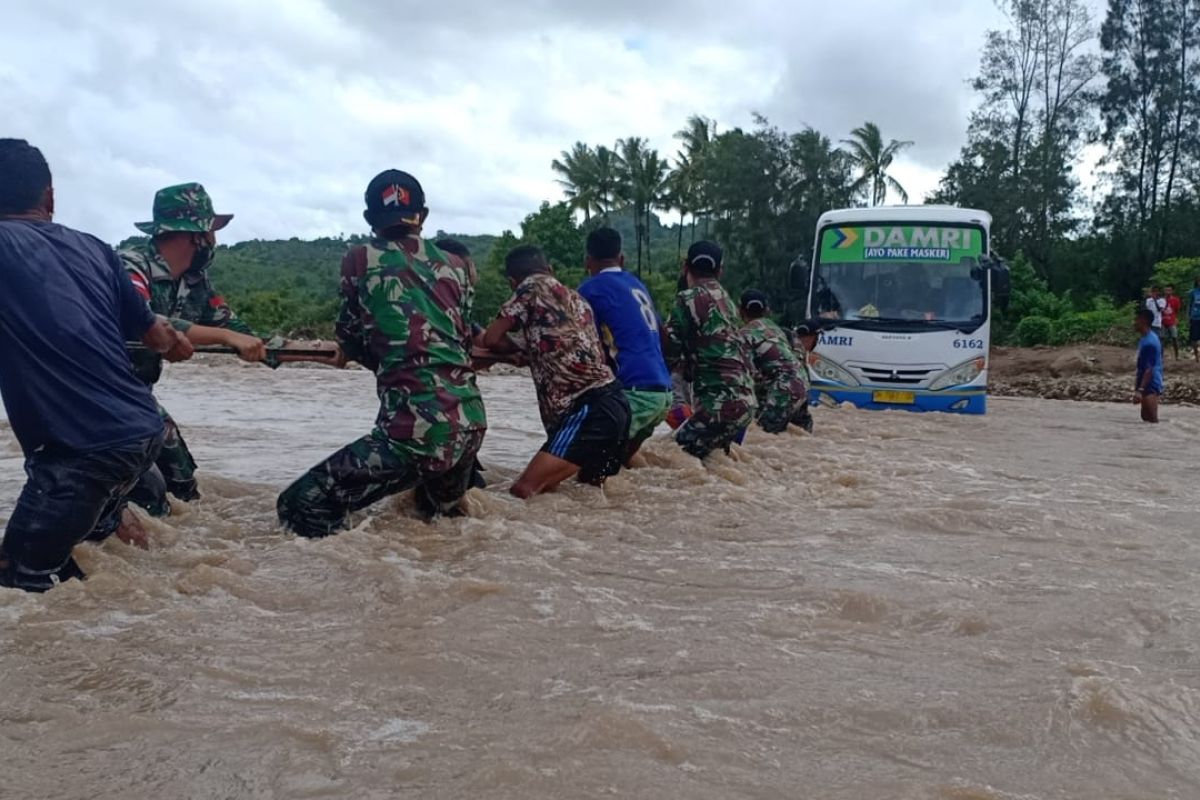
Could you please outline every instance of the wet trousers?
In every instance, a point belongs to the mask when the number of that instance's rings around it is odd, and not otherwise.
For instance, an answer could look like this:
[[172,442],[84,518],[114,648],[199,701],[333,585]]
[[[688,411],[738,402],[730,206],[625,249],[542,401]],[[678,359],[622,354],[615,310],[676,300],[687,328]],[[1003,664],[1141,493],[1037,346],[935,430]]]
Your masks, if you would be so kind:
[[89,453],[43,449],[32,454],[26,459],[25,470],[28,478],[6,527],[0,555],[7,564],[0,572],[0,584],[30,591],[45,591],[64,579],[83,576],[71,556],[74,546],[85,539],[102,540],[116,531],[129,493],[139,478],[153,463],[161,446],[161,437],[157,436],[127,446]]
[[418,508],[428,517],[456,514],[462,498],[471,485],[477,454],[484,437],[484,431],[465,432],[457,435],[431,455],[429,445],[394,440],[378,429],[348,445],[311,469],[282,493],[276,504],[281,524],[299,535],[311,538],[328,536],[344,528],[349,513],[366,507],[388,496],[416,488]]
[[161,517],[170,513],[170,506],[167,497],[168,492],[184,502],[190,502],[199,498],[198,484],[195,478],[196,463],[185,442],[175,421],[160,404],[159,411],[165,430],[162,449],[154,464],[145,472],[129,496],[130,501],[146,509],[152,516]]

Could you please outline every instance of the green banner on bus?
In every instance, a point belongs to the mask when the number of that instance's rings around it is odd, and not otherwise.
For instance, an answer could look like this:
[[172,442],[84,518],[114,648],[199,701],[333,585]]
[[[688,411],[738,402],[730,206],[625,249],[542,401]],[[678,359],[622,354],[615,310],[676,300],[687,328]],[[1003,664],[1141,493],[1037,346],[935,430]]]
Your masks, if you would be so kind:
[[820,262],[825,263],[857,263],[877,261],[903,261],[956,263],[965,258],[977,258],[982,254],[984,237],[981,229],[972,227],[912,226],[900,225],[844,225],[823,229],[820,247]]

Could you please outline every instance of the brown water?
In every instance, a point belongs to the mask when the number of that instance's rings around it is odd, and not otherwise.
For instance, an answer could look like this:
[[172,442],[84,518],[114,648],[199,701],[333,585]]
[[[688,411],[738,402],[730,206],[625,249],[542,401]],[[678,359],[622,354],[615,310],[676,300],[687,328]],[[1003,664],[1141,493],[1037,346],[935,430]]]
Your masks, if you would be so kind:
[[[155,547],[147,553],[113,542],[77,551],[92,579],[38,597],[0,590],[0,796],[45,798],[940,798],[1194,798],[1200,796],[1200,592],[1196,587],[1200,411],[1169,407],[1158,429],[1139,425],[1132,406],[996,400],[986,419],[818,410],[816,437],[751,435],[744,450],[703,467],[660,438],[648,445],[647,465],[612,480],[604,491],[578,486],[524,504],[505,495],[505,484],[539,444],[536,406],[527,376],[489,377],[484,384],[493,427],[483,459],[496,486],[470,496],[471,518],[428,526],[413,520],[408,499],[382,503],[344,535],[313,543],[281,535],[272,510],[277,491],[312,462],[367,429],[374,412],[369,374],[196,365],[172,369],[160,395],[180,421],[202,465],[205,499],[153,528]],[[0,518],[8,513],[20,483],[17,448],[5,431],[0,451]]]

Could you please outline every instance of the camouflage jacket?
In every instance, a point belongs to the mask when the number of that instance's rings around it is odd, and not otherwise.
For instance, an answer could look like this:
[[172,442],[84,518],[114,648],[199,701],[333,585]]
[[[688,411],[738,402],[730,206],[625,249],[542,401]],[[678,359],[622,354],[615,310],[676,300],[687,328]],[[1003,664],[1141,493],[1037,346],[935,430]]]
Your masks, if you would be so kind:
[[528,277],[518,286],[511,298],[502,305],[498,317],[512,321],[516,341],[523,341],[536,387],[542,421],[547,432],[552,430],[578,397],[590,390],[612,383],[616,378],[607,363],[591,308],[581,296],[549,274],[536,274]]
[[[140,295],[148,301],[152,311],[169,319],[176,329],[185,332],[194,324],[210,327],[226,328],[252,336],[257,334],[232,311],[222,296],[216,292],[206,271],[186,274],[177,280],[172,278],[169,267],[150,240],[120,251],[119,256],[126,271]],[[132,357],[135,373],[147,384],[155,384],[161,375],[162,359],[157,354],[138,351]]]
[[806,395],[805,364],[796,354],[785,333],[775,322],[765,318],[760,318],[749,322],[741,330],[749,345],[755,373],[756,394],[761,402],[768,393],[778,393],[798,398]]
[[746,406],[754,408],[755,398],[752,365],[748,344],[741,332],[735,303],[715,279],[708,279],[679,293],[668,324],[669,344],[668,360],[682,360],[685,376],[692,383],[693,404],[718,420],[744,416]]
[[375,371],[380,405],[376,425],[393,440],[404,441],[411,448],[422,448],[425,454],[436,459],[460,433],[487,429],[484,407],[470,358],[471,340],[470,316],[473,294],[465,263],[457,256],[442,251],[415,235],[399,241],[374,240],[370,245],[353,247],[343,260],[341,271],[342,304],[337,323],[337,337],[347,357]]

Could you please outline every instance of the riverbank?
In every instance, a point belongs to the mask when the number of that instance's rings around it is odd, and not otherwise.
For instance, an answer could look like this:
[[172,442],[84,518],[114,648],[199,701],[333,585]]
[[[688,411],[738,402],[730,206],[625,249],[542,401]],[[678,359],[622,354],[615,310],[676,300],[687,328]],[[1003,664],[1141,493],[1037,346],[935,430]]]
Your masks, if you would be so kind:
[[[1134,381],[1136,352],[1131,348],[1095,345],[1081,345],[1064,347],[994,348],[991,355],[989,389],[991,395],[1108,402],[1129,402]],[[1200,365],[1182,348],[1178,362],[1168,350],[1165,361],[1166,403],[1200,404]]]

